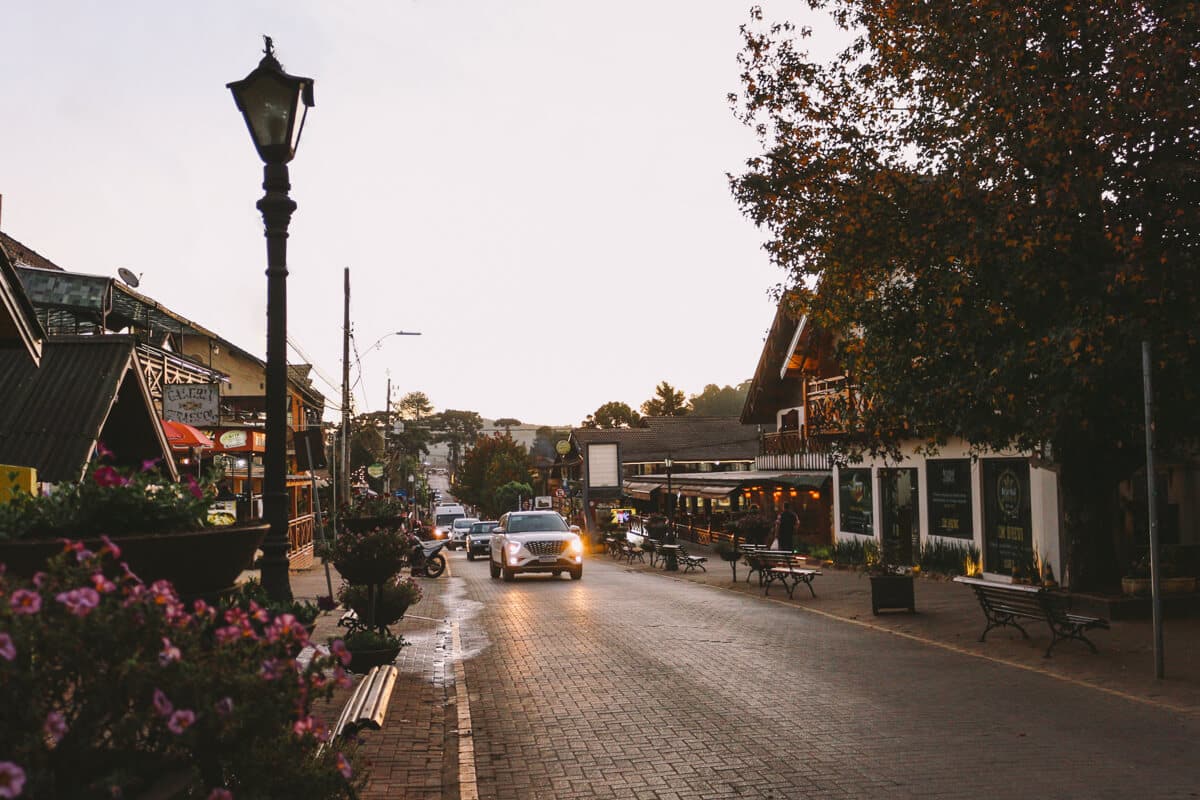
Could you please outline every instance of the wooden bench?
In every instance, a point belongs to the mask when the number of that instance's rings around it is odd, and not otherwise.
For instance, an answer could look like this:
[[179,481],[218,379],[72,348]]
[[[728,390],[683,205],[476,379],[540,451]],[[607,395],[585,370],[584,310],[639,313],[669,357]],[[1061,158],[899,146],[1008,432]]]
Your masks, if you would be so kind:
[[381,730],[394,687],[400,671],[393,665],[373,667],[358,684],[343,708],[338,720],[332,729],[328,740],[319,747],[318,754],[328,745],[343,736],[350,736],[363,727]]
[[813,579],[822,574],[820,571],[808,568],[805,556],[789,552],[777,551],[763,551],[753,555],[758,562],[761,584],[764,585],[764,595],[768,595],[771,585],[778,580],[787,590],[789,598],[793,597],[796,586],[803,582],[809,589],[811,594],[815,599],[815,591],[812,585]]
[[757,557],[764,553],[783,553],[787,551],[773,551],[763,545],[759,545],[747,543],[739,546],[743,554],[743,560],[747,567],[747,572],[746,581],[748,582],[754,573],[759,573],[759,584],[762,585],[764,578],[761,572],[763,561]]
[[1052,634],[1052,641],[1043,656],[1048,658],[1056,644],[1063,640],[1083,641],[1096,654],[1096,647],[1084,634],[1091,629],[1109,629],[1109,622],[1103,619],[1070,613],[1066,596],[1040,587],[1004,583],[960,576],[953,579],[972,588],[984,612],[987,624],[978,641],[983,642],[991,629],[1003,626],[1016,627],[1027,640],[1029,635],[1017,620],[1026,619],[1046,622]]

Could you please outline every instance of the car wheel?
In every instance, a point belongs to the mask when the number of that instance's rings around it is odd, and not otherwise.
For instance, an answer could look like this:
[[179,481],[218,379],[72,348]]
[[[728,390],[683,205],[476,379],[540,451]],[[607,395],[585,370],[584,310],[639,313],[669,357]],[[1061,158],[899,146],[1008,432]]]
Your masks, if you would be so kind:
[[554,578],[558,578],[561,576],[562,572],[557,570],[552,572],[552,574]]
[[516,575],[515,571],[509,568],[504,567],[502,571],[503,579],[506,582],[514,582]]
[[571,580],[581,580],[583,571],[581,566],[570,571],[570,576]]
[[494,561],[489,561],[490,576],[493,580],[499,578],[501,573],[500,568]]

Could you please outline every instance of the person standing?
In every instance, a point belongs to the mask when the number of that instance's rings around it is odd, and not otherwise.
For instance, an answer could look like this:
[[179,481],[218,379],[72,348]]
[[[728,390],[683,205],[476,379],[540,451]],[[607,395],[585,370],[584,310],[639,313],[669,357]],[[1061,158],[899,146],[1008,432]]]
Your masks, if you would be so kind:
[[794,550],[794,538],[799,521],[797,516],[792,510],[790,502],[784,504],[783,509],[779,515],[777,523],[777,539],[779,549],[789,551]]

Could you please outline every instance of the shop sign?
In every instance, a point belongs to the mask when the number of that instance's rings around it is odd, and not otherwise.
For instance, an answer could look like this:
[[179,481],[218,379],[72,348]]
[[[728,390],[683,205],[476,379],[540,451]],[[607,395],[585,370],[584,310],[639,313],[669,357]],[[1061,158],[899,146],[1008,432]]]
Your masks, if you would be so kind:
[[970,459],[936,459],[926,461],[926,468],[930,535],[953,538],[973,539],[972,499]]
[[225,449],[233,449],[245,447],[248,441],[248,433],[244,430],[230,430],[221,434],[218,440],[219,444]]
[[367,474],[373,478],[379,478],[383,476],[384,472],[384,466],[379,463],[371,464],[367,469]]
[[992,573],[1007,574],[1024,569],[1033,563],[1033,554],[1030,491],[1030,468],[1026,459],[992,459],[983,461],[984,525],[984,569]]
[[874,536],[873,519],[872,477],[870,469],[840,469],[838,473],[839,479],[839,531]]
[[219,424],[219,388],[217,384],[167,384],[162,387],[163,417],[168,420],[195,426],[209,426]]

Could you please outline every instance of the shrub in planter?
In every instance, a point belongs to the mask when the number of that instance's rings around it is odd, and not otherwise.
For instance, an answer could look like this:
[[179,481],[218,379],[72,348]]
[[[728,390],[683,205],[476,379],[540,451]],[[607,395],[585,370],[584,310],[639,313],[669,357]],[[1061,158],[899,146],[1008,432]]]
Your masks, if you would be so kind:
[[736,533],[743,541],[766,545],[770,544],[769,538],[774,526],[774,519],[773,515],[754,512],[749,512],[740,518],[735,524]]
[[[184,606],[168,582],[145,585],[118,562],[119,548],[107,543],[94,554],[75,543],[28,583],[0,574],[0,739],[6,743],[0,761],[10,796],[92,798],[137,797],[156,792],[174,797],[278,797],[353,798],[362,779],[354,775],[349,754],[329,748],[318,754],[326,729],[310,715],[314,700],[330,697],[335,687],[348,681],[339,659],[317,655],[303,670],[289,654],[307,641],[307,633],[291,614],[273,615],[250,599],[242,606],[215,607],[200,601]],[[333,652],[348,656],[339,642]]]
[[408,644],[402,637],[394,635],[389,630],[369,629],[360,628],[348,634],[342,642],[349,654],[348,665],[354,672],[365,673],[374,667],[392,663],[402,648]]
[[393,529],[377,527],[364,532],[347,531],[338,535],[335,541],[326,543],[317,554],[333,563],[338,571],[347,581],[358,584],[381,583],[396,575],[400,570],[408,551],[408,544],[404,535]]
[[290,614],[306,628],[314,624],[322,612],[319,604],[303,600],[294,599],[282,602],[272,601],[265,588],[259,581],[252,579],[242,584],[236,594],[232,596],[230,602],[245,609],[251,601],[274,615]]
[[390,625],[400,620],[411,605],[419,602],[422,596],[421,585],[410,577],[385,582],[374,591],[375,607],[373,621],[370,614],[368,587],[344,583],[338,592],[338,599],[343,606],[354,610],[359,619],[375,625]]

